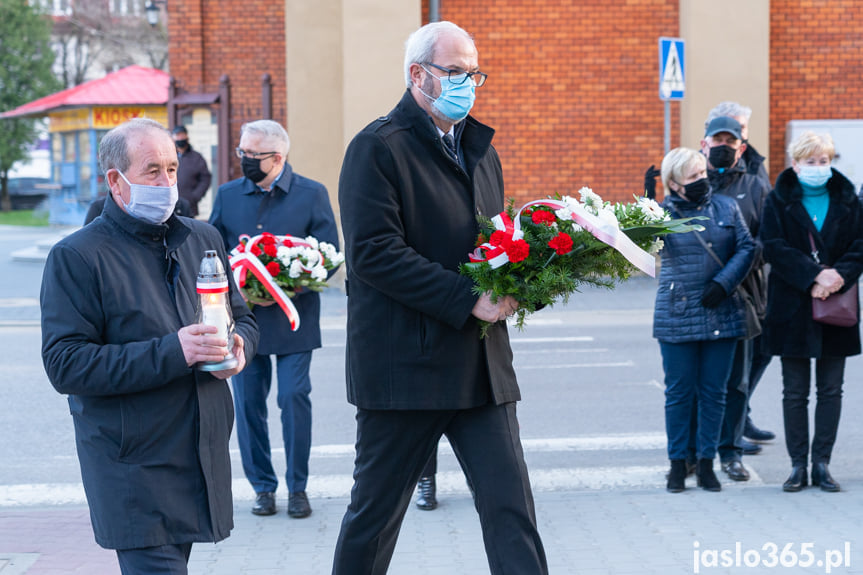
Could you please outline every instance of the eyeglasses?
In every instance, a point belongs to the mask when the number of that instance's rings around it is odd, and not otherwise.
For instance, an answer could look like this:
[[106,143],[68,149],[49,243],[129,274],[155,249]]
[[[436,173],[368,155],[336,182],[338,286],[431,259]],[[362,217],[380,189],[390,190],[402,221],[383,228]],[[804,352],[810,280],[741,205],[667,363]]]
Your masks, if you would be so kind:
[[485,82],[488,76],[487,74],[478,71],[476,72],[466,72],[455,70],[445,68],[430,62],[424,63],[446,73],[449,80],[452,84],[458,85],[463,84],[469,77],[476,87],[482,86]]
[[235,150],[237,157],[241,159],[247,157],[253,159],[264,159],[272,156],[279,153],[275,151],[271,152],[253,152],[241,149],[238,146]]

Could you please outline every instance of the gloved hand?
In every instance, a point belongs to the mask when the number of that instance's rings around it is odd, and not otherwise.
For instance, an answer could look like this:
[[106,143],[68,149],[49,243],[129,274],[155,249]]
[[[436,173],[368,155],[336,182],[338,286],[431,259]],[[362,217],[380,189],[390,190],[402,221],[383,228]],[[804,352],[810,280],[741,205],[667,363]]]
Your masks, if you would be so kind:
[[707,308],[715,308],[727,297],[727,293],[721,285],[716,282],[711,280],[707,285],[704,290],[700,301],[701,305]]
[[645,196],[650,199],[655,199],[656,191],[656,177],[661,175],[661,170],[656,169],[655,165],[651,165],[645,172],[644,184]]

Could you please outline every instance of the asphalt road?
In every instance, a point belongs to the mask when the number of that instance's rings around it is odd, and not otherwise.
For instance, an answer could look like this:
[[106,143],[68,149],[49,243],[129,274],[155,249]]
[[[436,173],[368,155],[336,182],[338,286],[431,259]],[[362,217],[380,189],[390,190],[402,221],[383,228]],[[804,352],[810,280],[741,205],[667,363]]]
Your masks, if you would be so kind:
[[[573,296],[568,305],[556,306],[533,315],[524,331],[510,330],[523,399],[518,408],[523,441],[533,483],[537,490],[603,490],[627,488],[663,488],[667,464],[664,435],[662,371],[658,345],[650,335],[656,280],[638,277],[611,291],[590,289]],[[42,264],[14,262],[7,256],[0,256],[0,374],[0,405],[4,407],[0,423],[0,507],[77,504],[83,501],[71,420],[65,398],[52,390],[41,365],[38,299]],[[309,492],[312,497],[343,497],[349,491],[355,430],[353,407],[346,403],[344,386],[345,298],[335,289],[324,295],[324,348],[315,352],[312,367],[314,426]],[[754,475],[751,484],[782,485],[790,467],[782,440],[781,387],[778,361],[772,362],[753,400],[753,414],[759,426],[777,431],[778,440],[766,446],[762,454],[743,459]],[[860,358],[851,358],[847,365],[843,415],[831,470],[839,481],[863,476],[863,425],[859,416],[863,401]],[[0,253],[6,254],[50,236],[53,232],[0,227]],[[453,455],[444,445],[440,458],[441,495],[467,491]],[[253,496],[242,476],[236,444],[232,438],[236,499],[249,499]],[[280,448],[281,440],[274,393],[270,398],[272,444]],[[275,451],[277,469],[284,470],[283,453]]]

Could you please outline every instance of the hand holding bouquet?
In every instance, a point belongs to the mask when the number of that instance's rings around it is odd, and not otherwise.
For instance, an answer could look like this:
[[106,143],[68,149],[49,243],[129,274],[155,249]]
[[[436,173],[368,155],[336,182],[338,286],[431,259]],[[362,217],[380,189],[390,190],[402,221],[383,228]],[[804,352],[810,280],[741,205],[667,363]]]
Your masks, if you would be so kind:
[[476,250],[470,256],[470,263],[462,264],[460,272],[474,280],[476,294],[490,293],[493,300],[509,295],[520,301],[516,325],[522,329],[526,317],[540,307],[552,305],[560,298],[564,301],[583,284],[612,288],[615,281],[627,279],[636,268],[654,276],[655,255],[662,247],[661,235],[701,230],[702,226],[690,222],[696,218],[672,219],[661,206],[652,199],[637,197],[635,202],[627,204],[605,202],[589,188],[581,188],[581,201],[567,196],[529,202],[516,213],[511,200],[505,211],[491,219],[479,217],[480,231]]
[[306,289],[320,292],[328,286],[326,282],[329,272],[339,267],[344,261],[344,256],[333,245],[310,236],[302,239],[291,236],[278,236],[266,232],[252,238],[246,235],[239,236],[240,244],[232,250],[230,261],[237,285],[249,306],[278,303],[291,321],[294,330],[299,328],[299,318],[289,298]]

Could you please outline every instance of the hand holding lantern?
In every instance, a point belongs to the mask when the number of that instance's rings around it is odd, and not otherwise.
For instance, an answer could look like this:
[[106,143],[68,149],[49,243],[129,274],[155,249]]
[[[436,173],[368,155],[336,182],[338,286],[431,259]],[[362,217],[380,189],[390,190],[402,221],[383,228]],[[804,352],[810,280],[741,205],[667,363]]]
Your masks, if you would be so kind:
[[219,330],[215,335],[227,341],[228,347],[228,353],[222,362],[205,362],[198,365],[197,369],[210,372],[232,369],[238,365],[238,361],[231,351],[234,328],[233,316],[228,298],[228,280],[224,267],[215,250],[207,250],[201,263],[197,279],[197,291],[199,295],[199,305],[197,315],[197,322],[215,327]]

